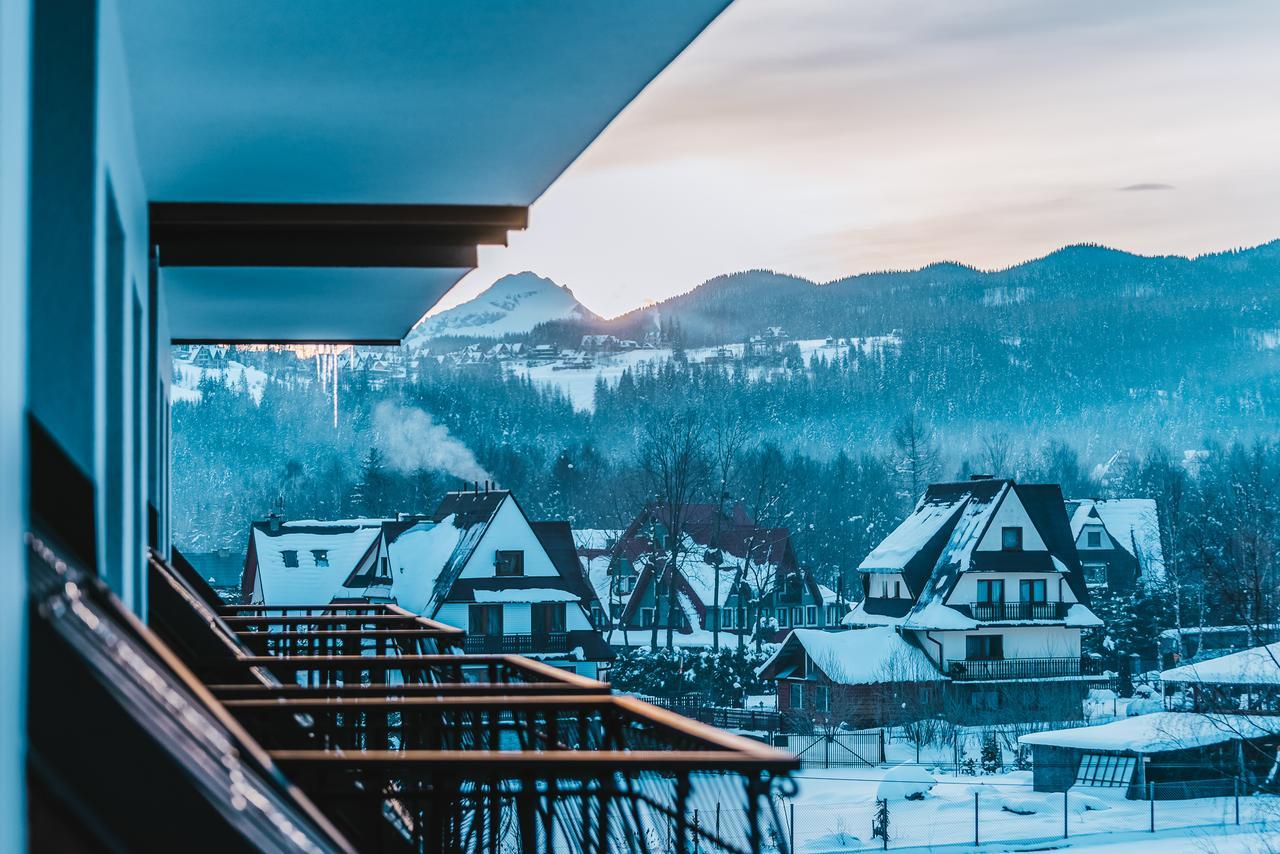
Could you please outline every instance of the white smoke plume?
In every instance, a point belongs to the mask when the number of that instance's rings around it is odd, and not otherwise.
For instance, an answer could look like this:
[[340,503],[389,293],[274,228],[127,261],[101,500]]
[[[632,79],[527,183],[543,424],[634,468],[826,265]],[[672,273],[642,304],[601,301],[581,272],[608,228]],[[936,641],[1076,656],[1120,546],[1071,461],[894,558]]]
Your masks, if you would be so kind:
[[410,473],[426,469],[443,471],[468,481],[492,480],[492,476],[484,470],[468,447],[452,435],[445,426],[435,423],[430,414],[420,409],[402,406],[390,401],[383,401],[376,406],[373,413],[373,425],[376,443],[389,466],[401,472]]

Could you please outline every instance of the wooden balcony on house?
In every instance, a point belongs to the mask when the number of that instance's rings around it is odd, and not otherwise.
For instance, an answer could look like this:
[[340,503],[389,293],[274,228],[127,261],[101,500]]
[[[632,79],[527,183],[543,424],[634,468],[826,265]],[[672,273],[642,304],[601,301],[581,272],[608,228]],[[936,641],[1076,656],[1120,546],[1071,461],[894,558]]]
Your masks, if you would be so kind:
[[946,674],[956,681],[983,680],[1069,678],[1101,675],[1101,661],[1089,656],[1079,657],[1062,657],[949,660]]
[[1070,603],[1060,602],[982,602],[969,604],[973,619],[983,622],[1024,621],[1042,620],[1047,621],[1060,621],[1065,619]]
[[550,653],[569,653],[568,636],[565,631],[533,634],[468,635],[463,642],[463,650],[467,653],[477,653],[519,655]]

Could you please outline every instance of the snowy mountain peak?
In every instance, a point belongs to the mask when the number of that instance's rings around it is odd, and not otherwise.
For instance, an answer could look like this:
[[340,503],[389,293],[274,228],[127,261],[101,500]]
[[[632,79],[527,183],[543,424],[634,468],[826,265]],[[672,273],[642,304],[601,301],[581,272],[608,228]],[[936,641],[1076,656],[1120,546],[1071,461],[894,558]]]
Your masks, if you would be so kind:
[[526,333],[538,324],[553,320],[596,319],[596,315],[578,302],[571,291],[551,280],[527,271],[501,278],[474,299],[423,320],[410,334],[406,343],[412,346],[439,337],[453,335],[497,338],[509,334]]

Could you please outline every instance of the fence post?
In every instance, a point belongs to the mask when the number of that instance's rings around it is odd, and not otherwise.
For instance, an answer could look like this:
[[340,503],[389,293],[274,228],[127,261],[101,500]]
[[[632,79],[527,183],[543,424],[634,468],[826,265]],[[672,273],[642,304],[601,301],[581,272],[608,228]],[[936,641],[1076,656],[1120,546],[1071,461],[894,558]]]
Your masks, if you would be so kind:
[[1239,778],[1234,776],[1233,781],[1233,790],[1235,817],[1235,824],[1240,826],[1240,793]]
[[980,844],[979,833],[979,794],[976,790],[974,793],[974,845],[977,846]]
[[1063,838],[1069,838],[1068,812],[1069,802],[1068,803],[1069,794],[1069,790],[1063,790]]
[[1155,810],[1154,787],[1154,782],[1148,780],[1148,793],[1150,808],[1150,832],[1155,833]]
[[694,854],[700,854],[700,834],[699,811],[696,807],[693,812],[693,827],[694,849]]
[[793,799],[790,804],[790,816],[789,839],[789,852],[795,853],[795,803]]
[[715,834],[718,841],[720,837],[720,820],[721,804],[717,800],[715,814]]

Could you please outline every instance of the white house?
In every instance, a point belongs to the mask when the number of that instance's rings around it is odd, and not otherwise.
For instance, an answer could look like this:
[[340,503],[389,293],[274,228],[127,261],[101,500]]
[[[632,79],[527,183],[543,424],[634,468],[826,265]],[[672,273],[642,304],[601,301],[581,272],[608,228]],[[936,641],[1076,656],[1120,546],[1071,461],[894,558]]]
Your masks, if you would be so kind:
[[249,603],[300,604],[349,599],[388,600],[414,612],[467,630],[466,652],[527,655],[594,678],[613,656],[589,618],[597,596],[582,576],[568,522],[530,522],[509,490],[478,490],[448,493],[429,517],[291,522],[272,520],[253,523],[241,588]]
[[1103,625],[1091,609],[1063,498],[1058,485],[1030,484],[980,477],[965,482],[932,484],[912,512],[858,567],[865,597],[843,621],[849,627],[892,626],[926,654],[935,667],[954,683],[953,697],[975,710],[1035,716],[1050,706],[1077,704],[1097,670],[1097,662],[1081,655],[1081,631]]

